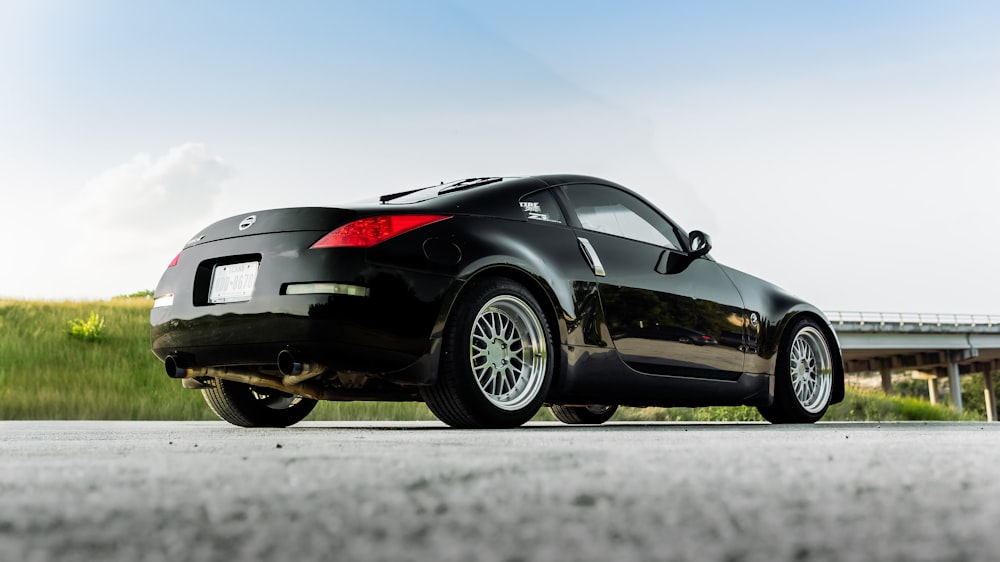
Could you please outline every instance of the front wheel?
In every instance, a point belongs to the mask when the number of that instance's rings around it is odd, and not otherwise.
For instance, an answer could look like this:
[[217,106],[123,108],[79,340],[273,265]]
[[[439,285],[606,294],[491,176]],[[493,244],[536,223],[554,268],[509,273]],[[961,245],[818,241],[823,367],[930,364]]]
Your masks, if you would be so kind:
[[462,293],[449,318],[443,335],[441,368],[436,384],[421,389],[421,395],[430,409],[441,421],[458,428],[505,428],[519,426],[531,419],[541,406],[551,384],[553,368],[553,340],[544,312],[536,299],[524,286],[511,280],[498,278],[475,282]]
[[215,379],[208,388],[202,388],[202,395],[212,410],[223,420],[241,427],[287,427],[304,419],[315,407],[318,401],[275,390],[222,379]]
[[618,405],[605,405],[593,404],[586,406],[574,406],[552,405],[550,408],[554,416],[560,421],[567,424],[578,425],[599,425],[609,420],[618,409]]
[[806,318],[795,323],[780,345],[776,368],[775,392],[774,401],[770,406],[758,408],[762,416],[772,423],[814,423],[824,415],[830,403],[834,380],[833,358],[828,341],[822,330],[813,320]]

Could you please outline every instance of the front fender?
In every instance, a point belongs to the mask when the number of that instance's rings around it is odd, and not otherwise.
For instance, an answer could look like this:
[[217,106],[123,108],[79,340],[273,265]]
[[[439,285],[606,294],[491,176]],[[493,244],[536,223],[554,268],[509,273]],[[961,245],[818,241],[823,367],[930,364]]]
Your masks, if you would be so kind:
[[[745,370],[750,373],[775,375],[779,346],[791,325],[805,315],[817,322],[830,344],[834,368],[834,383],[832,403],[841,402],[844,396],[844,369],[840,344],[833,326],[822,312],[811,304],[770,283],[734,269],[723,266],[740,291],[749,317],[748,336],[750,352],[745,363]],[[752,322],[756,314],[757,322]]]

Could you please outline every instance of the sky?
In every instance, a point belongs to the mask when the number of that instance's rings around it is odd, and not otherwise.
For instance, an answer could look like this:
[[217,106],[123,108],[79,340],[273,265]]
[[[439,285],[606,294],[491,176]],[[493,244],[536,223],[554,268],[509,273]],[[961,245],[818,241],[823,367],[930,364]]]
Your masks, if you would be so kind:
[[848,0],[833,2],[758,1],[412,0],[304,1],[0,0],[0,297],[54,300],[100,299],[152,288],[185,241],[214,220],[267,208],[338,204],[467,177],[575,173],[607,178],[640,192],[685,228],[710,232],[716,260],[778,284],[825,310],[1000,314],[1000,226],[1000,3],[990,1]]

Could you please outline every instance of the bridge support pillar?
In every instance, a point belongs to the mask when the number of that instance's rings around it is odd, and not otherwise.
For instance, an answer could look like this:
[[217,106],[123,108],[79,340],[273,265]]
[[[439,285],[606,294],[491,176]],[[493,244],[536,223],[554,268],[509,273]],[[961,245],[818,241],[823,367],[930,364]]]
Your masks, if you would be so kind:
[[929,399],[931,405],[937,405],[939,400],[939,394],[938,377],[934,376],[927,380],[928,385]]
[[995,422],[997,417],[994,382],[993,379],[993,372],[991,368],[987,368],[984,372],[984,384],[985,388],[984,392],[985,396],[985,404],[988,422]]
[[880,369],[881,381],[882,389],[886,395],[892,395],[892,387],[891,370],[884,367]]
[[952,406],[959,413],[963,412],[959,366],[955,361],[950,361],[948,366],[949,370],[949,382]]

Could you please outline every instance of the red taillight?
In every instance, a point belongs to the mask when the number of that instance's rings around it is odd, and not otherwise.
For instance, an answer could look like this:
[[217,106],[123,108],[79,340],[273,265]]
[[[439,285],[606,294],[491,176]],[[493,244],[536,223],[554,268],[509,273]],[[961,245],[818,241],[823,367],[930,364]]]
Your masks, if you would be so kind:
[[180,255],[180,251],[172,260],[168,265],[168,268],[176,266],[179,260]]
[[446,216],[436,215],[392,215],[370,217],[359,219],[333,230],[311,246],[311,249],[342,247],[357,247],[368,248],[411,230],[450,218]]

